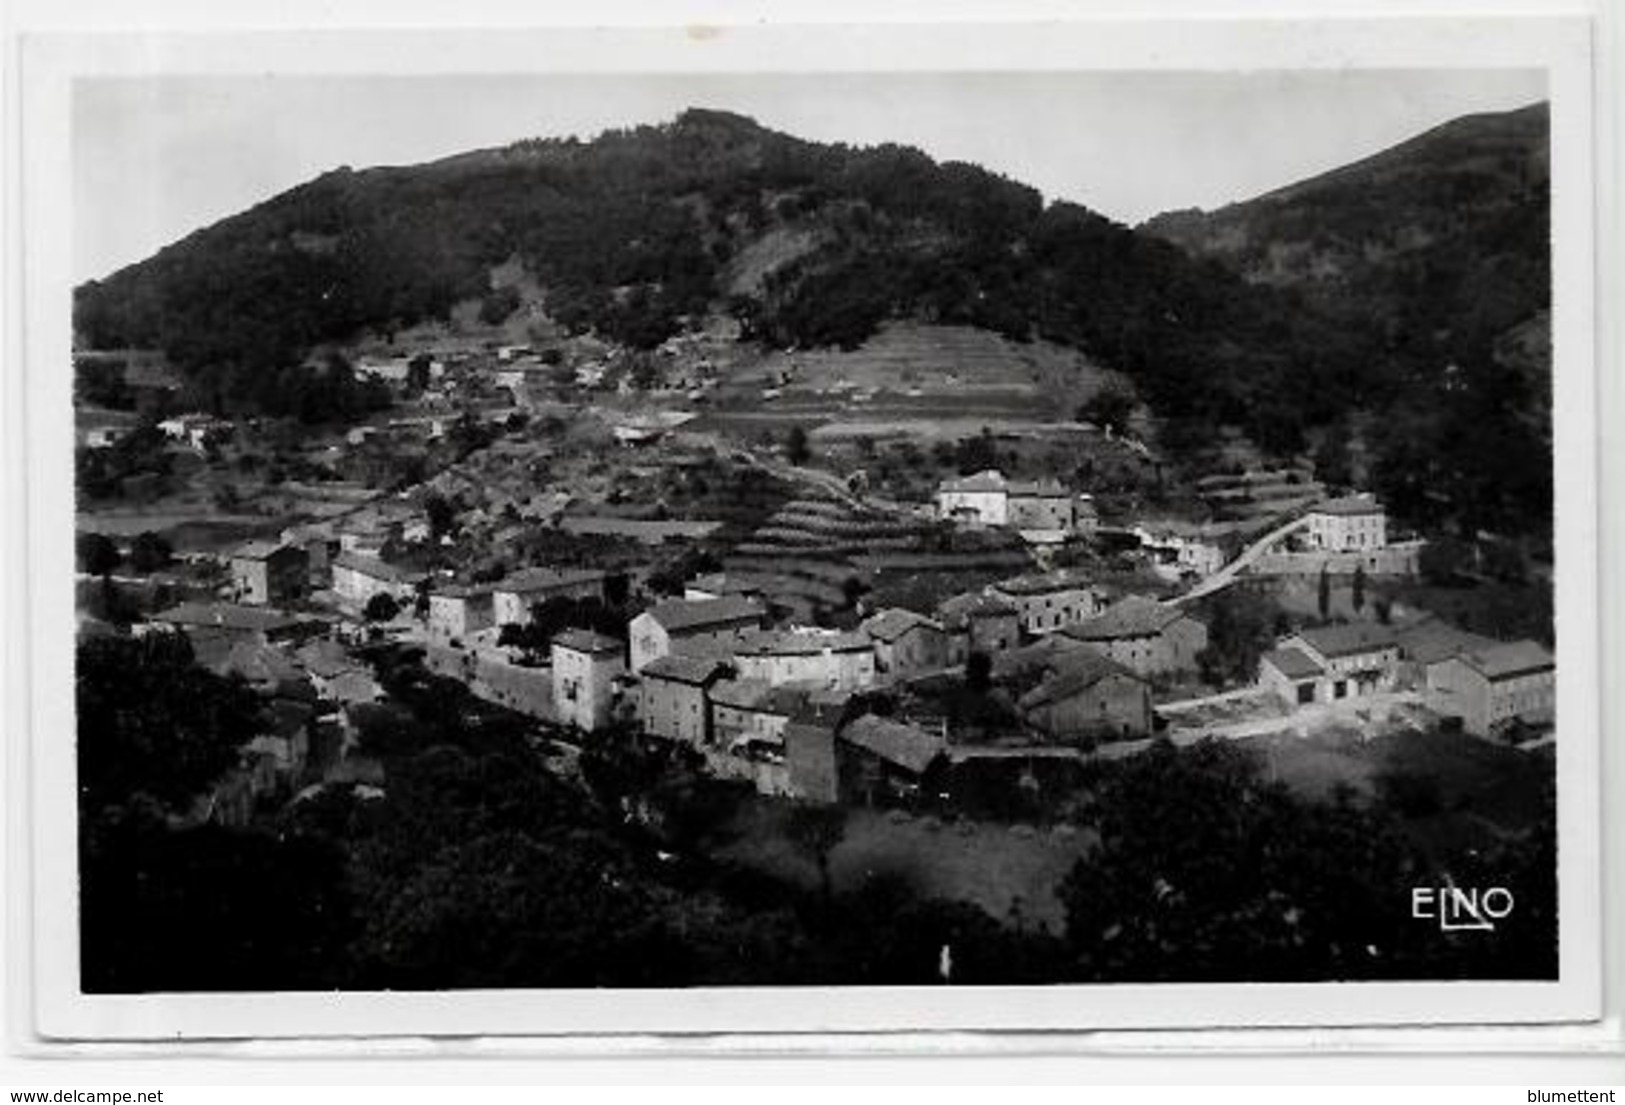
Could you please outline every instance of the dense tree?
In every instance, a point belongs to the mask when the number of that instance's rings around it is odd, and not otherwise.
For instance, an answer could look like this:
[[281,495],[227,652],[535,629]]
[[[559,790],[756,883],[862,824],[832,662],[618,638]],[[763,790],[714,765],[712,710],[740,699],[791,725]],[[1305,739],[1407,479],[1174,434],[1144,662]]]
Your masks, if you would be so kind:
[[1225,589],[1203,604],[1202,614],[1208,626],[1208,646],[1196,657],[1204,681],[1215,687],[1252,682],[1256,676],[1259,658],[1272,647],[1277,610],[1274,605],[1258,592],[1244,586]]
[[785,450],[786,459],[796,466],[804,465],[812,457],[806,430],[801,425],[791,426],[786,437]]
[[190,643],[179,633],[155,632],[139,637],[90,638],[80,644],[76,668],[79,782],[82,806],[88,811],[128,802],[140,796],[170,810],[185,810],[202,789],[237,761],[237,749],[258,732],[258,701],[240,680],[219,677],[195,665]]
[[363,610],[363,616],[370,622],[383,622],[392,620],[398,615],[400,608],[399,604],[393,595],[381,592],[370,597]]
[[1363,566],[1357,564],[1351,582],[1352,591],[1351,600],[1353,608],[1357,613],[1363,611],[1366,599],[1367,578]]
[[138,573],[147,574],[169,566],[173,559],[173,549],[169,541],[160,534],[150,531],[144,531],[134,538],[131,545],[130,562],[133,569]]
[[822,898],[826,906],[832,901],[833,893],[830,870],[830,855],[845,836],[845,813],[837,807],[806,804],[798,804],[792,810],[785,824],[785,832],[792,844],[811,860],[818,869]]
[[87,574],[105,578],[113,573],[124,560],[116,543],[104,534],[93,532],[81,532],[76,539],[76,554],[79,570]]

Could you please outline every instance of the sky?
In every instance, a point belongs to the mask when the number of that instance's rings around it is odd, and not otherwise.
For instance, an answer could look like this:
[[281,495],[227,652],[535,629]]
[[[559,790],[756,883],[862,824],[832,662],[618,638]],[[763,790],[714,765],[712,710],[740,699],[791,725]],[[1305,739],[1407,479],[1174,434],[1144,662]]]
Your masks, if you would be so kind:
[[1514,109],[1546,98],[1545,74],[1539,70],[1177,72],[618,75],[277,76],[82,78],[75,85],[72,115],[75,280],[100,278],[188,234],[334,168],[409,164],[531,137],[590,136],[607,128],[667,121],[688,106],[732,110],[800,138],[863,145],[891,142],[915,146],[940,160],[968,160],[1038,188],[1047,200],[1070,199],[1130,225],[1169,209],[1214,207],[1254,196],[1359,159],[1463,114]]

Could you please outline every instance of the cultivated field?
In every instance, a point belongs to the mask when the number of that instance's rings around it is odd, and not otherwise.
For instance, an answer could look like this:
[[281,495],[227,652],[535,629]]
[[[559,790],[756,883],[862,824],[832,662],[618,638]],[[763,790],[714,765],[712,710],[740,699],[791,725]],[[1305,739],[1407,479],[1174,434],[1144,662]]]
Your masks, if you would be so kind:
[[[847,813],[843,838],[830,855],[831,880],[836,893],[854,891],[873,878],[897,878],[922,897],[937,897],[974,903],[997,919],[1062,932],[1066,920],[1055,889],[1095,842],[1093,833],[1068,826],[1055,829],[964,820],[946,823],[932,816],[916,817],[899,812],[852,809]],[[791,807],[783,802],[762,800],[744,803],[727,833],[733,838],[715,850],[716,857],[813,889],[819,884],[815,861],[787,839],[782,825]]]

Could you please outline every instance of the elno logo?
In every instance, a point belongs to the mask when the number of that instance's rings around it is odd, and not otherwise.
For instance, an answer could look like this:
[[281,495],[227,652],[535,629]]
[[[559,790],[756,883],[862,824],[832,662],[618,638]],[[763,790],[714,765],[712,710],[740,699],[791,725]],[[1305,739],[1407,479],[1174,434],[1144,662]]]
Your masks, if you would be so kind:
[[1435,887],[1413,887],[1412,892],[1412,915],[1414,919],[1436,920],[1440,931],[1494,931],[1497,922],[1512,914],[1515,903],[1514,896],[1508,888],[1499,886],[1484,888],[1462,888],[1452,885]]

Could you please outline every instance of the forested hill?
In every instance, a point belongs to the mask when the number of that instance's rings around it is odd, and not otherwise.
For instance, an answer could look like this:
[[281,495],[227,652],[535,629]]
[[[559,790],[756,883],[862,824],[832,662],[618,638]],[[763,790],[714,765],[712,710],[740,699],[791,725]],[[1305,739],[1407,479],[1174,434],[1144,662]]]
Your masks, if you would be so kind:
[[[1300,418],[1270,416],[1308,403],[1312,423],[1338,401],[1336,365],[1359,361],[1332,336],[1314,333],[1280,296],[1251,289],[1222,269],[1072,204],[1044,204],[1037,191],[968,164],[936,162],[916,150],[894,146],[863,148],[802,142],[735,115],[691,109],[668,125],[607,133],[591,141],[540,139],[415,167],[332,172],[174,244],[150,259],[76,291],[76,327],[88,347],[160,347],[186,372],[237,375],[296,361],[310,345],[446,314],[457,301],[486,294],[490,268],[517,256],[540,281],[555,320],[649,347],[708,309],[738,314],[752,339],[779,346],[856,346],[890,316],[969,324],[1021,338],[1040,335],[1084,350],[1133,376],[1160,414],[1242,422],[1270,444],[1294,448]],[[1321,377],[1310,381],[1298,366],[1313,357]]]
[[[1326,306],[1324,296],[1250,281],[1225,264],[1065,202],[1045,204],[1036,190],[968,164],[938,163],[913,148],[807,143],[727,113],[691,109],[666,125],[608,132],[592,140],[540,139],[412,167],[332,172],[178,242],[148,260],[76,289],[76,331],[81,346],[162,348],[181,370],[230,403],[245,403],[319,343],[357,338],[448,314],[457,302],[489,296],[491,268],[519,259],[541,284],[548,313],[565,326],[648,348],[709,311],[739,316],[747,339],[775,346],[856,346],[890,317],[969,324],[1021,339],[1041,337],[1074,347],[1126,375],[1165,423],[1164,442],[1176,458],[1191,455],[1222,424],[1237,424],[1265,449],[1282,454],[1317,445],[1327,426],[1337,441],[1353,411],[1376,415],[1433,407],[1434,349],[1414,347],[1413,335],[1432,331],[1433,296],[1411,308],[1403,334]],[[1526,489],[1464,488],[1444,492],[1480,525],[1540,509]],[[1388,477],[1429,484],[1470,481],[1479,457],[1457,463],[1391,466]],[[1413,444],[1428,450],[1449,427],[1431,427]]]
[[1312,304],[1318,316],[1339,330],[1363,329],[1377,341],[1370,372],[1394,378],[1399,401],[1369,433],[1389,470],[1384,481],[1413,513],[1449,508],[1510,527],[1518,509],[1531,511],[1542,526],[1549,506],[1551,349],[1550,336],[1549,111],[1544,102],[1514,111],[1461,117],[1380,153],[1317,177],[1212,212],[1182,211],[1158,215],[1139,229],[1178,245],[1194,258],[1216,261],[1253,284],[1290,291]]

